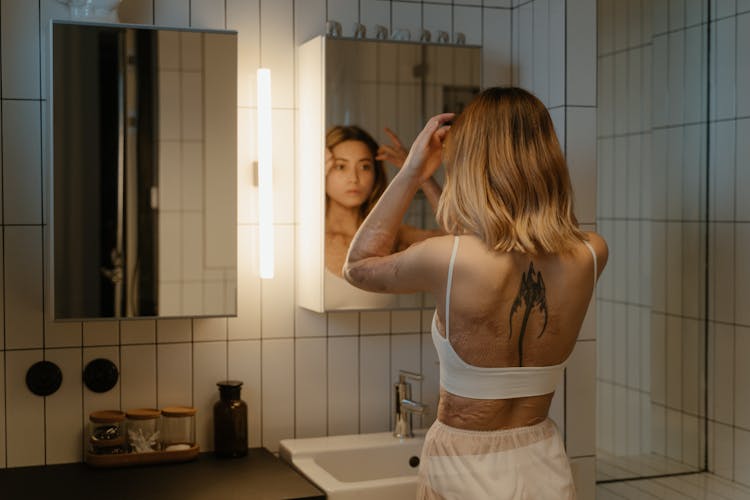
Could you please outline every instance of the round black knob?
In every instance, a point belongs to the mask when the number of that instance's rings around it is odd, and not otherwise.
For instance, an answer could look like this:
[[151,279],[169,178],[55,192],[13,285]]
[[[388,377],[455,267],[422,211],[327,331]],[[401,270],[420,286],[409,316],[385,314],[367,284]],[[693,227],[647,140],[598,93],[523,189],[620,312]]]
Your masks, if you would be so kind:
[[34,394],[40,396],[48,396],[55,393],[60,387],[62,382],[62,373],[59,367],[54,363],[47,361],[39,361],[31,366],[26,373],[26,384],[29,390]]
[[112,361],[102,358],[98,358],[89,362],[84,369],[83,378],[85,384],[87,388],[94,392],[101,393],[109,391],[116,385],[119,375],[117,367]]
[[420,461],[419,457],[415,456],[413,456],[409,458],[409,465],[413,468],[418,467],[420,463]]

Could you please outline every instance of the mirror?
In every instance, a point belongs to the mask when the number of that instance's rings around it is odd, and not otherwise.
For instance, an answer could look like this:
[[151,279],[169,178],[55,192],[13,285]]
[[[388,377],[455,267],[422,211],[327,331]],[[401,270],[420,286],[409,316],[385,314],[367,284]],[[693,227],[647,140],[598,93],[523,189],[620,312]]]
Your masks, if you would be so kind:
[[56,320],[102,318],[236,316],[237,253],[236,216],[237,142],[236,126],[237,36],[235,32],[182,30],[120,25],[79,24],[55,21],[52,25],[52,232],[52,311]]
[[[298,191],[298,242],[315,242],[313,251],[308,243],[298,249],[298,304],[315,311],[414,308],[430,306],[424,294],[392,295],[368,293],[351,286],[338,275],[339,262],[347,247],[332,249],[330,226],[330,201],[326,191],[325,150],[326,133],[335,127],[354,125],[365,131],[380,145],[392,143],[384,128],[393,130],[407,150],[429,117],[442,112],[459,112],[480,91],[481,73],[481,47],[394,41],[316,37],[299,47],[299,131],[298,186],[306,188]],[[420,189],[402,223],[423,232],[438,229],[432,207]],[[383,161],[388,182],[397,174],[397,166]],[[442,167],[435,175],[435,180],[442,186],[444,174]],[[311,195],[310,186],[316,186],[319,191]],[[332,259],[332,253],[340,257]]]

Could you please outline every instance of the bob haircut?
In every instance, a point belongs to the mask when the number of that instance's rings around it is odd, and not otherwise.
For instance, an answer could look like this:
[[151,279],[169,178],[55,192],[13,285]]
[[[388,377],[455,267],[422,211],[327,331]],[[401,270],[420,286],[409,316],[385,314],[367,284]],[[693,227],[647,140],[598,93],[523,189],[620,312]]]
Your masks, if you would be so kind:
[[[379,147],[376,141],[365,131],[361,128],[355,125],[348,126],[333,126],[326,134],[326,148],[332,150],[335,146],[346,141],[359,141],[366,145],[372,156],[375,174],[373,188],[368,198],[360,207],[360,214],[363,218],[366,217],[375,205],[387,187],[387,179],[385,169],[381,160],[377,160],[376,158]],[[326,203],[328,199],[326,195]]]
[[445,143],[446,181],[437,212],[437,218],[446,231],[453,234],[471,233],[477,236],[490,248],[500,251],[515,251],[532,254],[545,253],[566,253],[572,250],[575,244],[587,238],[579,228],[573,210],[573,195],[568,169],[549,115],[544,105],[528,91],[513,87],[484,89],[454,121]]

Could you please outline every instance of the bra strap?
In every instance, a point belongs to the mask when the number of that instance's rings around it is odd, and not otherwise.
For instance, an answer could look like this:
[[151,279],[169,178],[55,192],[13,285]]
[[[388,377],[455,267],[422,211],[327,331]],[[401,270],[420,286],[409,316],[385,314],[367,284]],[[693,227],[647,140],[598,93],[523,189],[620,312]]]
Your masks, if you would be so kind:
[[595,250],[589,242],[584,240],[585,245],[587,246],[591,253],[593,257],[594,267],[594,288],[596,287],[597,279],[597,269],[598,271],[597,256]]
[[457,234],[454,238],[454,243],[449,265],[447,282],[446,287],[445,314],[445,329],[446,339],[449,339],[449,331],[450,301],[454,264],[457,252],[459,240]]

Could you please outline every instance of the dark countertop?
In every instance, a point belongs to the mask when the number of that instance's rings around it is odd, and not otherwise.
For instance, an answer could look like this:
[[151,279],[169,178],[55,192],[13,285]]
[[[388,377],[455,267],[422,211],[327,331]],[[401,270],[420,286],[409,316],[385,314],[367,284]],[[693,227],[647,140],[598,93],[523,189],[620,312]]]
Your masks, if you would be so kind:
[[202,453],[197,460],[184,463],[114,468],[94,468],[82,463],[4,469],[0,470],[0,498],[8,500],[63,499],[147,499],[170,500],[206,499],[217,500],[245,499],[260,500],[293,499],[325,499],[325,494],[304,477],[264,448],[249,449],[248,457],[233,459],[216,459],[212,453]]

